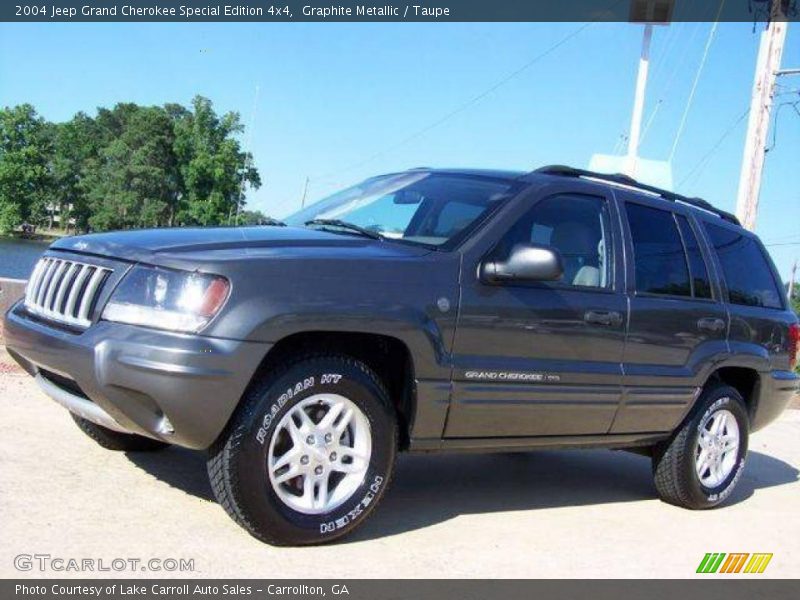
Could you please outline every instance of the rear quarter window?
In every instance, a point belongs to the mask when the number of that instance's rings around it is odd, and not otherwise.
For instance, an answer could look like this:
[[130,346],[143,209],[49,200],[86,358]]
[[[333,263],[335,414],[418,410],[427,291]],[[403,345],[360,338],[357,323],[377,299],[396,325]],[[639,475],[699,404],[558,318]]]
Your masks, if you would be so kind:
[[712,245],[719,259],[728,289],[729,302],[733,304],[779,309],[783,308],[780,291],[762,247],[753,237],[705,222],[705,227]]

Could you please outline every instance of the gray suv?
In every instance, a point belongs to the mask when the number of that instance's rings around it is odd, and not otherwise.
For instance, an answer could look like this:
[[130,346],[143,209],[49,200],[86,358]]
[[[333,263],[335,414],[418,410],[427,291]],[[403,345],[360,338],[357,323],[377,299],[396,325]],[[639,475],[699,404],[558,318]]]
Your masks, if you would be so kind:
[[80,428],[105,448],[128,451],[156,450],[172,445],[208,450],[208,470],[214,492],[227,514],[254,536],[272,544],[313,544],[333,540],[353,530],[372,512],[389,486],[397,452],[522,451],[540,448],[627,448],[651,456],[656,490],[665,501],[696,510],[716,506],[729,497],[744,469],[749,434],[777,418],[797,389],[798,321],[788,306],[778,274],[758,238],[740,227],[735,218],[705,202],[640,184],[629,178],[555,166],[528,173],[423,168],[368,179],[267,227],[145,230],[77,236],[55,242],[33,270],[25,296],[4,316],[7,350],[52,398],[67,408]]

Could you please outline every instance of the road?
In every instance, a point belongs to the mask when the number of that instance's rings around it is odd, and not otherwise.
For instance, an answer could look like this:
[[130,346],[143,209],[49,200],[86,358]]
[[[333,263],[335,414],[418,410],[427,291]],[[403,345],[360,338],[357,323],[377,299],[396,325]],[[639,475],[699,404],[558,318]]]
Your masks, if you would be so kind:
[[[64,410],[40,393],[30,378],[12,369],[0,373],[0,394],[3,416],[0,426],[0,518],[4,538],[0,554],[0,577],[42,576],[38,571],[18,572],[13,565],[15,555],[45,553],[53,557],[102,559],[107,564],[115,558],[194,558],[194,573],[153,573],[125,570],[119,576],[378,578],[387,577],[505,577],[524,578],[579,577],[691,577],[706,552],[774,552],[774,557],[762,577],[800,577],[800,482],[800,410],[788,410],[780,421],[753,436],[748,466],[735,494],[724,508],[692,513],[657,501],[647,458],[618,451],[544,451],[526,454],[423,456],[401,456],[394,485],[378,511],[355,535],[338,544],[313,548],[275,548],[259,543],[233,524],[213,499],[206,477],[203,453],[173,448],[157,454],[123,454],[104,451],[79,431]],[[109,576],[106,572],[62,572],[49,576]]]

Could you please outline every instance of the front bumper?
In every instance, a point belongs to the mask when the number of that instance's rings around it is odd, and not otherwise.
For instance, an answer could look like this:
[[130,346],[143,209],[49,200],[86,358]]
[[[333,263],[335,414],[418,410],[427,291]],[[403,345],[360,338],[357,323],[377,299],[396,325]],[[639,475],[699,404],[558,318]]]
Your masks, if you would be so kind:
[[109,428],[147,436],[185,447],[200,449],[209,447],[222,431],[262,360],[271,346],[267,344],[172,333],[101,321],[79,334],[58,329],[29,318],[19,302],[9,310],[4,319],[5,344],[11,356],[34,377],[46,393],[73,412]]

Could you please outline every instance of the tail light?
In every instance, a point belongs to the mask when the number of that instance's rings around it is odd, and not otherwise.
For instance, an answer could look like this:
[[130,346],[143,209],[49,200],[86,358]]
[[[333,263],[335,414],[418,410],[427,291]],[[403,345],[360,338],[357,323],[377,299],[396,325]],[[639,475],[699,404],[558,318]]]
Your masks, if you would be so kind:
[[800,324],[794,323],[789,326],[789,331],[788,335],[789,341],[789,352],[790,370],[794,370],[797,365],[798,353],[798,348],[800,345]]

